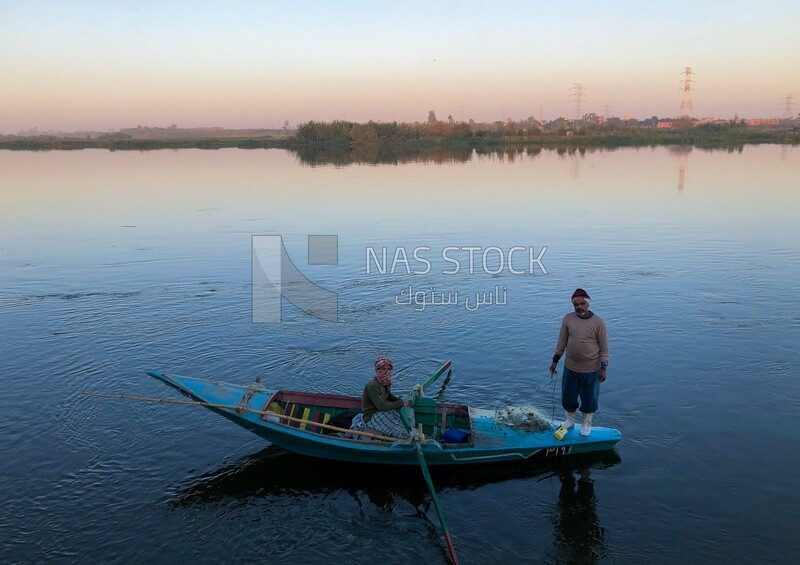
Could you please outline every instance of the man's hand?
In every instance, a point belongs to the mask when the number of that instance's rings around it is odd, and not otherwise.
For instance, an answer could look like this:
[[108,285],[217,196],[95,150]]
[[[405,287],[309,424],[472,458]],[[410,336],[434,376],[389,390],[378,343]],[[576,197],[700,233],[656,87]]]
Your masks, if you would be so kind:
[[551,374],[555,374],[557,369],[557,364],[555,363],[551,363],[549,370]]
[[605,368],[601,368],[599,374],[599,382],[601,383],[605,382],[605,381],[607,377],[607,371]]

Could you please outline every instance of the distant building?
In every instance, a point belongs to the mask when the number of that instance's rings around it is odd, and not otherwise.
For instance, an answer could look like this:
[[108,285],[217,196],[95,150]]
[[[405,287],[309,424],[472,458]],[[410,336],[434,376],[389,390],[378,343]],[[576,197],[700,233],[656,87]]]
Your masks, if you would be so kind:
[[772,119],[750,119],[744,120],[746,125],[752,126],[759,125],[779,125],[779,118],[774,118]]

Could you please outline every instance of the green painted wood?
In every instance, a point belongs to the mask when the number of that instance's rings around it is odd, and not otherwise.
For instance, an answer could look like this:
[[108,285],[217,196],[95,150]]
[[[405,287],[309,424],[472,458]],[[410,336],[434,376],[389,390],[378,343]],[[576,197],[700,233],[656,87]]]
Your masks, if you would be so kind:
[[[432,481],[419,439],[415,438],[413,443],[422,472],[424,479],[431,494],[435,509],[439,520],[443,530],[448,552],[454,564],[458,565],[458,560],[455,551],[438,497],[438,496]],[[400,414],[403,422],[407,430],[411,433],[411,427],[405,409],[401,409]],[[443,369],[449,366],[449,361]]]
[[432,375],[422,386],[423,392],[429,388],[434,382],[440,378],[442,374],[450,368],[453,360],[448,360],[445,364]]

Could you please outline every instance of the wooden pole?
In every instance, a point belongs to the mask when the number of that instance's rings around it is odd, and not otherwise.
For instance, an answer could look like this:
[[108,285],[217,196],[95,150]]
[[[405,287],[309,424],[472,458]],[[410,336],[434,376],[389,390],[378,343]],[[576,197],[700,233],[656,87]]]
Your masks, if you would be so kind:
[[[355,434],[383,441],[395,442],[399,439],[369,432],[353,430],[294,417],[281,414],[271,411],[258,410],[250,408],[245,408],[242,410],[261,415],[273,416],[282,420],[287,420],[303,424],[303,423],[339,432]],[[83,395],[104,398],[121,399],[150,402],[202,406],[212,408],[234,410],[241,409],[240,405],[231,405],[217,404],[199,401],[175,400],[171,399],[131,396],[84,391]]]
[[432,384],[447,370],[451,367],[453,361],[448,360],[445,364],[432,375],[422,386],[423,392]]
[[[448,553],[454,565],[459,564],[455,550],[436,491],[431,478],[419,439],[412,438],[413,443],[422,472],[432,498],[435,510],[441,524]],[[403,423],[409,432],[413,430],[410,424],[410,420],[406,414],[403,408],[400,408],[400,415]],[[410,405],[405,410],[412,411]]]

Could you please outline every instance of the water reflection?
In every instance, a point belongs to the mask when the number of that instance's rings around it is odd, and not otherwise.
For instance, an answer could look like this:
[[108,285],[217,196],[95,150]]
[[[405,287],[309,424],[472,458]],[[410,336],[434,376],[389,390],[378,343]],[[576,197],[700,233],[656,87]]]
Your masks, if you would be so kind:
[[554,529],[554,543],[552,563],[592,563],[604,557],[607,551],[605,539],[605,530],[600,523],[597,511],[598,503],[589,467],[573,470],[564,470],[558,474],[561,484],[557,506],[557,510],[552,517]]
[[[669,153],[678,157],[679,172],[678,177],[678,192],[681,193],[684,191],[686,178],[686,168],[689,154],[695,150],[707,153],[722,152],[730,154],[737,153],[741,154],[744,150],[744,145],[734,145],[722,148],[710,147],[697,147],[690,145],[675,145],[673,146],[668,146]],[[785,155],[787,146],[783,145],[782,155]]]
[[[586,147],[566,146],[544,147],[504,146],[490,147],[410,148],[394,146],[363,146],[357,145],[350,147],[306,147],[292,150],[300,163],[307,166],[345,166],[355,164],[382,164],[395,165],[416,163],[427,164],[464,164],[476,159],[512,163],[525,160],[533,160],[544,152],[554,153],[562,159],[569,157],[571,166],[570,177],[577,180],[581,177],[580,161],[588,155],[596,153],[610,153],[618,151],[636,151],[647,149],[652,151],[656,147],[638,148],[616,147]],[[697,147],[689,145],[664,146],[670,154],[678,157],[678,190],[681,194],[685,188],[688,156],[695,149],[706,153],[721,152],[730,154],[743,152],[745,145],[735,145],[724,147]],[[781,160],[786,161],[787,145],[782,146]]]
[[[458,222],[448,222],[444,228],[492,234],[514,229],[526,237],[554,239],[578,197],[595,213],[586,230],[597,226],[615,237],[648,217],[649,221],[707,226],[713,216],[737,217],[753,226],[791,225],[797,162],[794,149],[748,145],[744,158],[734,154],[742,148],[712,149],[693,147],[691,173],[687,168],[687,147],[625,148],[529,147],[469,148],[405,151],[330,149],[294,153],[282,150],[195,150],[132,152],[93,150],[74,152],[1,152],[0,231],[5,254],[0,260],[12,258],[5,272],[20,277],[40,276],[31,269],[78,255],[105,257],[105,263],[170,261],[183,250],[179,242],[189,242],[193,256],[200,241],[206,249],[230,245],[225,239],[267,233],[309,233],[309,228],[373,242],[378,229],[383,239],[429,228],[428,210],[445,207]],[[676,182],[687,191],[692,184],[693,200],[685,203],[670,198]],[[404,164],[334,171],[356,163],[378,163],[382,160]],[[378,206],[393,212],[377,223],[374,212]],[[532,212],[544,205],[549,211],[530,223]],[[762,185],[771,198],[749,190]],[[608,218],[614,218],[614,230],[607,230]],[[778,161],[783,151],[788,151],[785,163]],[[684,173],[676,180],[676,167]]]
[[[179,507],[216,502],[229,498],[238,498],[310,494],[326,494],[334,491],[363,492],[379,506],[383,506],[396,494],[417,505],[427,498],[427,490],[416,467],[396,466],[380,466],[382,480],[379,484],[373,479],[376,466],[324,460],[297,455],[275,446],[270,446],[262,450],[180,484],[169,494],[170,504]],[[550,461],[546,463],[531,461],[507,464],[429,468],[437,490],[474,490],[486,485],[515,479],[534,478],[542,480],[555,476],[562,477],[576,472],[588,475],[589,469],[605,470],[621,463],[619,455],[614,450],[600,453],[579,455]]]
[[400,148],[393,146],[357,145],[351,148],[347,147],[306,147],[293,150],[302,165],[319,166],[329,165],[340,166],[354,164],[379,164],[394,165],[412,163],[432,163],[436,164],[463,163],[471,159],[473,151],[470,147],[447,149],[416,149]]
[[[179,508],[263,500],[271,506],[280,506],[280,502],[309,506],[309,513],[319,504],[319,497],[346,493],[360,508],[365,500],[382,511],[392,511],[401,501],[415,508],[414,516],[430,522],[433,509],[429,494],[417,467],[379,466],[336,462],[300,456],[274,446],[269,447],[177,485],[169,495],[169,506]],[[621,463],[621,459],[615,450],[601,453],[579,455],[543,463],[530,461],[505,464],[431,468],[432,478],[440,494],[450,491],[473,491],[488,485],[512,481],[504,498],[516,501],[520,495],[516,489],[528,488],[517,481],[533,479],[538,483],[558,478],[561,484],[558,497],[553,503],[550,520],[553,526],[553,548],[544,552],[547,560],[556,563],[592,562],[606,554],[605,530],[598,517],[598,502],[591,473],[598,474]],[[376,469],[380,470],[381,481],[375,480]],[[497,502],[505,514],[507,510],[505,503]],[[432,532],[439,526],[431,524]]]
[[670,153],[678,156],[679,164],[679,175],[678,188],[679,192],[683,192],[685,185],[685,171],[689,153],[693,150],[692,146],[687,146],[684,145],[680,146],[674,146],[669,148]]
[[469,146],[445,148],[412,148],[384,145],[376,146],[357,145],[350,147],[303,147],[292,150],[302,165],[323,166],[327,165],[342,166],[353,164],[384,164],[393,165],[413,163],[449,164],[466,163],[476,157],[512,163],[524,159],[530,160],[540,155],[543,151],[554,152],[561,157],[568,156],[582,159],[587,153],[604,152],[612,152],[623,148],[606,147],[594,148],[563,146],[546,148],[540,147],[507,146],[489,147],[473,147]]

